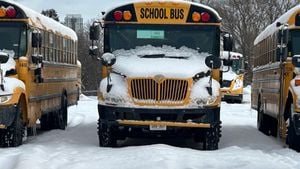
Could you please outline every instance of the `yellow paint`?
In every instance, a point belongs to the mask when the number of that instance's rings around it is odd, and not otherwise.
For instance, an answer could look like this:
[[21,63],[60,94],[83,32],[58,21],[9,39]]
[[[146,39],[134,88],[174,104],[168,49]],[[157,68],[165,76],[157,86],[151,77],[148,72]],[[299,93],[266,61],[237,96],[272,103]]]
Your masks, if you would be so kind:
[[210,124],[208,123],[193,123],[175,122],[157,121],[146,121],[128,120],[117,120],[118,123],[122,125],[129,125],[144,126],[157,125],[161,126],[174,127],[194,128],[210,128]]
[[300,13],[300,10],[296,11],[292,14],[291,14],[289,19],[288,22],[289,27],[295,27],[295,19],[296,15]]
[[134,3],[134,7],[136,12],[137,20],[139,23],[158,24],[183,24],[187,21],[188,13],[190,8],[190,4],[186,3],[165,2],[151,1],[153,2],[142,2]]

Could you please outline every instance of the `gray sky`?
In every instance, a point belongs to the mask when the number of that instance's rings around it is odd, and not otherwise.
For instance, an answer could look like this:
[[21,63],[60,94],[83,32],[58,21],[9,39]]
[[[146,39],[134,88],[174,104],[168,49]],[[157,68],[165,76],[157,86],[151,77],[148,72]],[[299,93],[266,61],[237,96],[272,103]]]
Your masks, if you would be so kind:
[[57,11],[61,21],[63,21],[66,14],[81,14],[84,19],[84,22],[94,18],[99,18],[101,13],[101,11],[105,11],[121,3],[133,1],[131,0],[14,0],[36,11],[40,12],[44,9],[49,9],[53,8]]

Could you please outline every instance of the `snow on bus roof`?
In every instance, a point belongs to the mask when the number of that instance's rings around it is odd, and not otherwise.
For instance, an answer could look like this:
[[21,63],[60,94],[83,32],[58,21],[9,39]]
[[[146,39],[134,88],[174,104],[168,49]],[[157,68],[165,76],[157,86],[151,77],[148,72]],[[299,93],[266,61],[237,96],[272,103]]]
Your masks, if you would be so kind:
[[154,2],[173,2],[186,3],[194,5],[199,7],[204,8],[214,13],[218,20],[222,20],[222,19],[218,13],[217,11],[210,7],[206,5],[193,2],[180,0],[137,0],[133,1],[131,0],[131,2],[123,3],[111,8],[107,10],[106,11],[104,15],[103,16],[104,19],[109,12],[114,10],[118,8],[119,7],[135,3],[139,3]]
[[[296,12],[300,12],[300,5],[297,5],[285,13],[281,16],[274,22],[266,28],[265,28],[263,32],[260,33],[257,37],[254,42],[254,45],[258,44],[258,43],[266,38],[271,35],[279,29],[276,25],[277,21],[278,22],[285,24],[288,23],[290,19]],[[291,26],[290,24],[289,26]]]
[[70,28],[66,26],[65,26],[57,21],[56,21],[53,19],[43,15],[21,4],[14,1],[8,0],[3,0],[5,1],[19,7],[26,15],[29,18],[33,25],[38,27],[39,28],[46,28],[46,30],[61,34],[62,36],[66,36],[70,38],[75,41],[77,41],[77,36],[75,32]]

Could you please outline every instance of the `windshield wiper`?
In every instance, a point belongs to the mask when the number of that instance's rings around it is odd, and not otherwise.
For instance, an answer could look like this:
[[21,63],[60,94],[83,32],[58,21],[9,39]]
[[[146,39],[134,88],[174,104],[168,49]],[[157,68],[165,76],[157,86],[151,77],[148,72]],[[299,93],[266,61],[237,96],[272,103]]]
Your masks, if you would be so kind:
[[148,54],[144,55],[137,55],[141,58],[164,58],[165,56],[165,54]]
[[186,59],[189,57],[185,56],[167,56],[164,54],[151,54],[147,55],[137,55],[141,58],[164,58],[179,59]]

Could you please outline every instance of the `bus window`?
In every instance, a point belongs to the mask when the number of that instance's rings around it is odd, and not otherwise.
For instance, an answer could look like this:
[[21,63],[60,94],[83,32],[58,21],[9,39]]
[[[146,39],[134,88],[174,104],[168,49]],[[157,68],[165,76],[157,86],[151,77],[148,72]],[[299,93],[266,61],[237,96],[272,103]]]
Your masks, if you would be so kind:
[[300,31],[294,31],[290,32],[292,33],[292,55],[300,55],[300,45],[299,47],[300,39]]
[[[200,52],[205,52],[210,54],[217,55],[218,48],[216,40],[217,40],[216,27],[212,27],[208,26],[205,27],[201,26],[190,26],[188,27],[183,25],[179,26],[174,25],[170,26],[166,25],[163,27],[156,25],[111,25],[109,31],[110,51],[112,52],[118,49],[133,49],[137,46],[144,46],[149,44],[156,47],[160,47],[166,45],[178,48],[185,46],[186,47],[197,50]],[[180,35],[179,37],[175,35]]]

